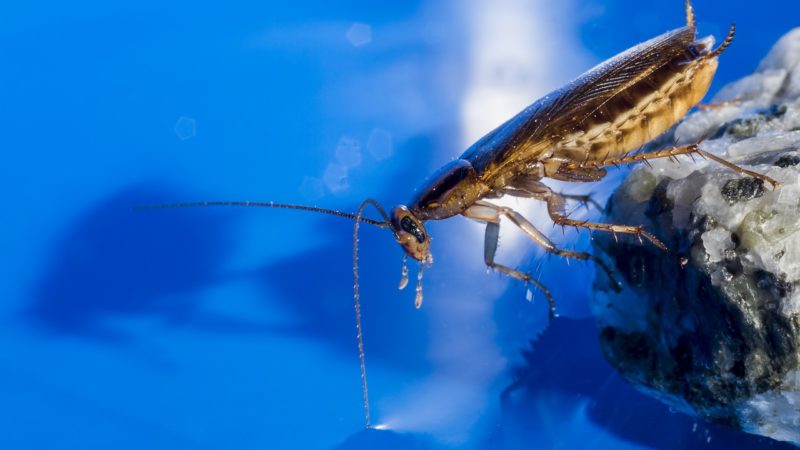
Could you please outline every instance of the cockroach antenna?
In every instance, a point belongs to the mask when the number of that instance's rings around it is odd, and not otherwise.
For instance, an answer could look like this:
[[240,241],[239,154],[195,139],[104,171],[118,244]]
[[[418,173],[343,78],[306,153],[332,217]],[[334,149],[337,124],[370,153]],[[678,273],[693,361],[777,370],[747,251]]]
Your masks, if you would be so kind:
[[[361,322],[358,263],[358,234],[360,223],[366,223],[381,228],[390,228],[397,239],[398,231],[385,211],[378,202],[372,199],[366,199],[361,204],[356,214],[348,213],[336,210],[303,205],[268,202],[233,201],[210,201],[144,205],[133,207],[134,211],[181,208],[221,206],[254,207],[261,207],[300,210],[327,214],[347,218],[354,221],[353,246],[354,307],[356,321],[357,339],[362,385],[366,428],[371,428],[370,412],[362,327]],[[383,221],[363,217],[364,210],[371,205],[382,215]],[[416,303],[421,302],[421,270],[418,278],[417,295]]]
[[[233,201],[202,201],[200,202],[186,202],[163,204],[156,204],[140,205],[133,208],[134,211],[196,207],[225,206],[252,207],[262,207],[299,210],[322,213],[347,218],[355,220],[357,215],[336,210],[304,205],[269,202]],[[381,228],[390,228],[391,224],[384,212],[384,221],[379,221],[364,217],[358,219],[362,222],[377,226]]]

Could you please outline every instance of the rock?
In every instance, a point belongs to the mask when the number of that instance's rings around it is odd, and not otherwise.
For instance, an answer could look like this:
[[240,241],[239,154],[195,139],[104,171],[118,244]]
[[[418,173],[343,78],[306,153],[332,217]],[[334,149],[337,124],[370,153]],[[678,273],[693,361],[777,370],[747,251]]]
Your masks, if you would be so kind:
[[756,179],[736,173],[712,161],[680,157],[680,164],[663,158],[636,168],[610,199],[603,222],[642,225],[666,243],[670,250],[665,252],[630,237],[594,234],[596,252],[617,270],[624,286],[621,293],[615,292],[601,272],[596,278],[592,309],[600,329],[600,344],[607,359],[628,382],[680,411],[752,433],[800,445],[800,27],[783,36],[762,62],[757,72],[722,89],[713,102],[736,101],[723,108],[694,112],[653,146],[681,145],[701,141],[701,147],[730,161],[778,180],[782,185],[776,190]]

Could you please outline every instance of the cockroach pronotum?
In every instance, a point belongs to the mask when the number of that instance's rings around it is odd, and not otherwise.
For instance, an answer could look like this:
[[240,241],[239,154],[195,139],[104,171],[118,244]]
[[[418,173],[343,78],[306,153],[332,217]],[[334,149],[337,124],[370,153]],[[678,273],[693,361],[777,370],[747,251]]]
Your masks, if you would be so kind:
[[[477,141],[458,158],[445,165],[425,182],[408,204],[395,207],[389,215],[374,199],[365,199],[355,214],[308,206],[267,202],[198,202],[148,206],[143,208],[163,208],[197,206],[246,206],[297,209],[341,216],[354,220],[353,248],[354,300],[366,426],[371,426],[360,314],[358,272],[358,230],[361,223],[389,229],[404,251],[401,290],[409,280],[405,263],[408,256],[419,262],[415,303],[420,308],[423,299],[421,281],[424,267],[432,263],[430,248],[431,240],[423,224],[430,220],[441,220],[460,215],[485,224],[484,259],[488,267],[536,287],[547,299],[552,319],[556,304],[545,286],[529,274],[498,263],[495,259],[501,217],[507,218],[547,252],[567,258],[593,261],[618,285],[611,270],[603,261],[588,253],[560,249],[521,214],[510,208],[496,205],[489,200],[507,196],[533,199],[545,202],[550,219],[557,225],[614,233],[631,234],[664,250],[666,246],[641,226],[617,225],[570,219],[565,211],[565,202],[570,196],[556,193],[541,181],[546,178],[581,183],[601,180],[606,174],[606,167],[693,154],[715,161],[735,171],[770,183],[774,190],[779,184],[767,176],[745,169],[703,150],[696,144],[668,148],[646,153],[632,153],[638,148],[662,134],[680,120],[706,94],[718,65],[718,58],[731,43],[735,29],[733,24],[721,45],[714,49],[712,39],[697,40],[694,15],[690,0],[686,0],[686,25],[640,44],[600,64],[561,88],[543,97]],[[382,220],[369,219],[362,215],[369,205],[377,210]]]

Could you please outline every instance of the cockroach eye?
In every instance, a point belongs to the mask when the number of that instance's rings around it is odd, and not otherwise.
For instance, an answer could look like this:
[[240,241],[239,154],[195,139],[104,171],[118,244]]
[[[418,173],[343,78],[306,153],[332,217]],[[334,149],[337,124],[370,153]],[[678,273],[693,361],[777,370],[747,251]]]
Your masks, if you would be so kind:
[[415,236],[415,237],[419,243],[423,243],[425,239],[425,235],[419,228],[417,225],[410,217],[406,216],[401,219],[401,228],[405,231]]

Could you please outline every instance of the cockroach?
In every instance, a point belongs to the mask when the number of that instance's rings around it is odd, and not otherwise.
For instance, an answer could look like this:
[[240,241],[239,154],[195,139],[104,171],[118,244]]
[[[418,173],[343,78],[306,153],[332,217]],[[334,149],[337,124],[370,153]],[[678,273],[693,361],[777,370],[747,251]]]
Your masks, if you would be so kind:
[[[199,202],[149,206],[145,208],[201,206],[247,206],[297,209],[345,217],[354,221],[353,251],[354,299],[366,426],[371,426],[360,314],[358,272],[358,233],[361,222],[389,229],[404,252],[401,290],[408,282],[407,256],[419,262],[415,302],[416,308],[421,306],[423,298],[421,281],[424,267],[432,263],[431,239],[424,225],[427,221],[441,220],[460,215],[485,224],[484,262],[490,268],[536,287],[548,300],[550,317],[554,317],[555,303],[548,289],[531,275],[495,261],[501,217],[507,218],[547,252],[571,259],[594,261],[618,287],[611,269],[600,259],[589,253],[561,249],[521,214],[510,208],[496,205],[489,200],[507,196],[545,201],[549,218],[557,225],[635,236],[665,250],[666,246],[641,226],[609,224],[570,219],[565,211],[566,200],[580,198],[556,193],[541,181],[546,178],[575,183],[595,182],[605,177],[607,167],[681,155],[698,155],[717,162],[737,172],[766,181],[777,189],[778,183],[769,177],[740,167],[700,148],[698,144],[679,146],[643,153],[634,151],[668,130],[704,98],[718,65],[718,58],[732,42],[735,30],[733,24],[721,45],[714,49],[712,39],[697,40],[694,15],[690,0],[685,0],[686,25],[640,44],[600,64],[561,88],[543,97],[477,141],[458,158],[445,165],[425,182],[408,204],[395,207],[389,214],[373,199],[365,199],[355,214],[309,206],[263,202]],[[371,206],[379,213],[381,221],[364,217],[365,209]]]

